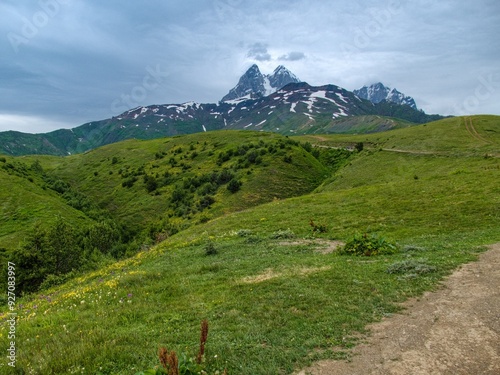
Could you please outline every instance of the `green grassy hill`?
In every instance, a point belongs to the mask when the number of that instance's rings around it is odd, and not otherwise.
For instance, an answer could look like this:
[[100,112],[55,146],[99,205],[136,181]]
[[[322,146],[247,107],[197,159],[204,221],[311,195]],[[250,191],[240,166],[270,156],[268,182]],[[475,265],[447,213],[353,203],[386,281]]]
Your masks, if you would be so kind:
[[484,155],[490,153],[495,156],[499,154],[500,131],[498,127],[499,117],[491,115],[481,116],[453,117],[425,124],[378,134],[340,135],[306,135],[294,138],[319,145],[336,147],[351,146],[358,142],[364,142],[366,148],[408,152],[412,151],[431,154],[436,153],[442,154],[451,153]]
[[[44,222],[57,212],[71,222],[84,218],[85,214],[69,207],[63,197],[67,190],[71,190],[84,197],[106,213],[133,236],[148,228],[153,236],[172,229],[176,230],[223,215],[277,199],[301,195],[312,191],[327,177],[328,171],[319,161],[295,142],[276,134],[236,131],[223,131],[205,134],[201,133],[187,136],[146,141],[130,140],[110,145],[82,154],[65,157],[36,156],[5,159],[4,167],[0,171],[6,175],[2,185],[4,225],[0,236],[0,246],[11,247],[19,241],[36,220]],[[61,181],[63,186],[59,189],[47,189],[47,176],[54,181]],[[45,175],[45,180],[30,167],[37,162]],[[240,186],[233,193],[226,188],[232,180],[237,181]],[[18,168],[17,176],[8,166],[11,159]]]
[[[474,259],[486,244],[500,241],[500,201],[499,116],[475,116],[453,119],[377,134],[357,136],[305,136],[296,139],[321,145],[323,164],[342,147],[362,142],[365,147],[326,179],[324,166],[318,167],[307,183],[287,199],[277,199],[267,190],[276,178],[288,176],[286,186],[302,180],[297,172],[278,174],[294,163],[312,168],[318,160],[302,165],[313,155],[291,143],[292,163],[284,161],[287,152],[270,160],[263,155],[262,164],[280,161],[273,169],[264,169],[254,183],[246,178],[258,173],[257,167],[242,169],[240,197],[257,195],[251,206],[232,209],[232,201],[223,201],[222,197],[238,197],[220,189],[215,195],[213,220],[185,229],[152,248],[126,260],[86,274],[63,285],[23,299],[18,306],[18,368],[41,374],[81,373],[132,374],[159,364],[156,354],[161,344],[178,353],[196,354],[200,320],[207,318],[210,326],[207,348],[207,365],[212,373],[227,367],[229,374],[288,374],[320,358],[346,358],[367,324],[398,311],[397,303],[435,287],[440,279],[460,264]],[[115,164],[94,150],[85,163],[75,164],[72,158],[65,159],[65,168],[49,160],[42,160],[43,167],[70,181],[75,170],[85,171],[85,178],[72,182],[87,193],[113,189],[118,198],[122,179],[115,170],[109,180],[98,182],[96,178],[122,165],[124,156],[137,155],[138,164],[131,164],[129,170],[140,168],[140,160],[146,160],[144,170],[151,175],[154,162],[166,170],[169,158],[180,148],[181,138],[174,138],[145,151],[132,141],[129,149],[123,148]],[[349,241],[357,233],[374,234],[399,244],[399,253],[370,257],[340,256],[333,248],[336,240]],[[143,181],[138,181],[124,193],[134,192],[146,208]],[[233,139],[251,135],[227,133],[227,140],[217,139],[219,149],[229,150]],[[213,149],[215,155],[214,139],[208,138],[205,150],[193,140],[200,158]],[[220,165],[192,164],[191,169],[220,168],[238,161],[230,159]],[[2,325],[0,341],[2,347],[7,347],[7,325]],[[144,156],[165,151],[165,157],[147,161]],[[327,229],[324,233],[312,231],[310,220]],[[167,184],[159,193],[167,196],[170,188]],[[128,212],[140,212],[140,208],[131,207]],[[255,183],[252,193],[244,191]],[[323,183],[312,189],[319,179]]]
[[364,134],[381,132],[401,128],[403,128],[416,125],[416,124],[405,120],[383,116],[369,115],[364,116],[353,116],[343,117],[333,120],[329,119],[325,124],[312,123],[309,130],[306,132],[309,134],[326,134],[330,133],[335,134]]

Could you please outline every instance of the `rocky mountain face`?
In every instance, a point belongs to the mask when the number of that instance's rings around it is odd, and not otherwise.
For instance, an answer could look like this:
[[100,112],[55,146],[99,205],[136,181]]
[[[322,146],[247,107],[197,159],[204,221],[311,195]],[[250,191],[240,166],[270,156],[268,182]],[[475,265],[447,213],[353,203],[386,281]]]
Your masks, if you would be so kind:
[[364,86],[358,90],[352,91],[359,97],[368,100],[376,104],[381,102],[385,100],[389,102],[401,105],[407,105],[414,109],[418,109],[417,108],[415,101],[412,97],[406,95],[400,92],[396,89],[387,87],[379,82],[380,83],[373,84],[369,86]]
[[225,95],[222,99],[223,102],[231,101],[235,100],[252,99],[268,96],[279,89],[290,83],[297,83],[301,81],[296,76],[283,66],[281,65],[276,68],[272,74],[268,75],[263,75],[260,71],[257,65],[253,64],[240,78],[238,84]]
[[[224,129],[238,129],[276,132],[287,135],[315,133],[362,133],[386,130],[401,126],[408,126],[412,123],[423,123],[443,118],[437,115],[428,115],[409,104],[403,105],[387,98],[397,98],[399,93],[392,89],[387,93],[384,87],[366,88],[352,92],[334,85],[312,86],[300,81],[284,67],[279,67],[269,76],[262,75],[255,64],[241,77],[237,86],[218,103],[194,103],[154,105],[135,108],[109,119],[88,123],[72,129],[63,129],[43,134],[29,134],[11,131],[0,133],[0,153],[15,155],[38,154],[64,155],[83,152],[104,145],[132,138],[147,139]],[[373,100],[364,100],[365,92]]]

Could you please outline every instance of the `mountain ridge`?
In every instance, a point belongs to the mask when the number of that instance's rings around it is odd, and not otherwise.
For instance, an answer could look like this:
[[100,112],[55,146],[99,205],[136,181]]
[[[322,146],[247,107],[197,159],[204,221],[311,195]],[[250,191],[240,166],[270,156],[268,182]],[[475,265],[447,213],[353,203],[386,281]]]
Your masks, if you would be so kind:
[[410,96],[408,96],[400,92],[395,88],[391,88],[386,86],[380,82],[368,86],[364,86],[361,88],[353,91],[357,96],[363,99],[370,100],[372,103],[377,104],[385,100],[386,101],[401,105],[407,105],[414,109],[418,109],[415,100]]
[[[400,126],[403,121],[405,126],[432,121],[443,117],[438,115],[428,115],[408,105],[402,105],[386,100],[375,103],[361,98],[353,92],[332,84],[320,86],[312,86],[304,82],[290,82],[278,89],[272,87],[271,80],[276,87],[291,80],[298,81],[297,77],[283,66],[278,66],[272,75],[268,75],[269,87],[264,87],[264,78],[257,66],[253,65],[240,80],[247,86],[241,85],[239,90],[231,89],[234,95],[243,95],[226,101],[222,100],[217,103],[202,103],[188,102],[180,104],[169,104],[142,106],[131,109],[111,118],[87,123],[71,129],[60,129],[48,133],[32,134],[11,131],[0,133],[0,153],[11,155],[46,154],[53,155],[65,155],[84,152],[100,146],[131,138],[148,139],[225,129],[240,129],[276,132],[285,135],[316,133],[342,133],[373,132],[390,129]],[[262,89],[271,94],[263,96]],[[364,126],[365,122],[372,125]],[[256,80],[251,82],[250,77]]]

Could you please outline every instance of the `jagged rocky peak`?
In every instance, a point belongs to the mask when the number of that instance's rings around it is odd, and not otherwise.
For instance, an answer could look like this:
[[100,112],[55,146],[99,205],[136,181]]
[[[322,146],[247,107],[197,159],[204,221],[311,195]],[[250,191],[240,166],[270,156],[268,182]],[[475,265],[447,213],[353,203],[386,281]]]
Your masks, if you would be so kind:
[[363,99],[369,100],[374,103],[379,103],[385,100],[391,102],[402,105],[407,105],[417,110],[416,101],[411,97],[404,94],[400,92],[396,89],[387,87],[379,82],[368,86],[364,86],[358,90],[353,90],[354,94]]
[[281,65],[276,68],[272,74],[268,75],[263,75],[256,64],[254,64],[241,76],[236,86],[230,90],[228,94],[222,98],[222,101],[227,101],[245,99],[252,99],[270,95],[289,83],[297,83],[301,81],[291,72],[288,69]]
[[223,101],[233,100],[243,98],[255,98],[261,96],[263,91],[265,91],[264,84],[264,77],[260,71],[257,65],[254,64],[241,76],[237,84],[234,88],[230,90],[228,94],[222,98],[222,102]]
[[268,77],[271,86],[277,90],[281,88],[290,83],[299,83],[300,81],[294,74],[282,65],[280,65],[274,70],[273,74]]

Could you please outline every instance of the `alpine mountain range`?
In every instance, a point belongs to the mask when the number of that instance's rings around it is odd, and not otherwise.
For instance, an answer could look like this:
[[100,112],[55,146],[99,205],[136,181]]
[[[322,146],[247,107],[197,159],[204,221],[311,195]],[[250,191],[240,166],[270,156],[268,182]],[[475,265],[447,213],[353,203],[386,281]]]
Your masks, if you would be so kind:
[[276,132],[287,135],[318,133],[370,133],[432,121],[443,117],[438,115],[428,115],[418,109],[414,99],[396,90],[378,83],[352,91],[334,85],[312,86],[301,80],[281,64],[269,75],[262,74],[257,65],[252,65],[241,77],[236,85],[217,103],[186,103],[143,106],[132,109],[112,118],[87,123],[72,129],[63,129],[41,134],[32,134],[13,131],[0,132],[0,153],[15,155],[37,154],[64,155],[84,152],[100,146],[132,138],[147,139],[225,129],[238,129]]

